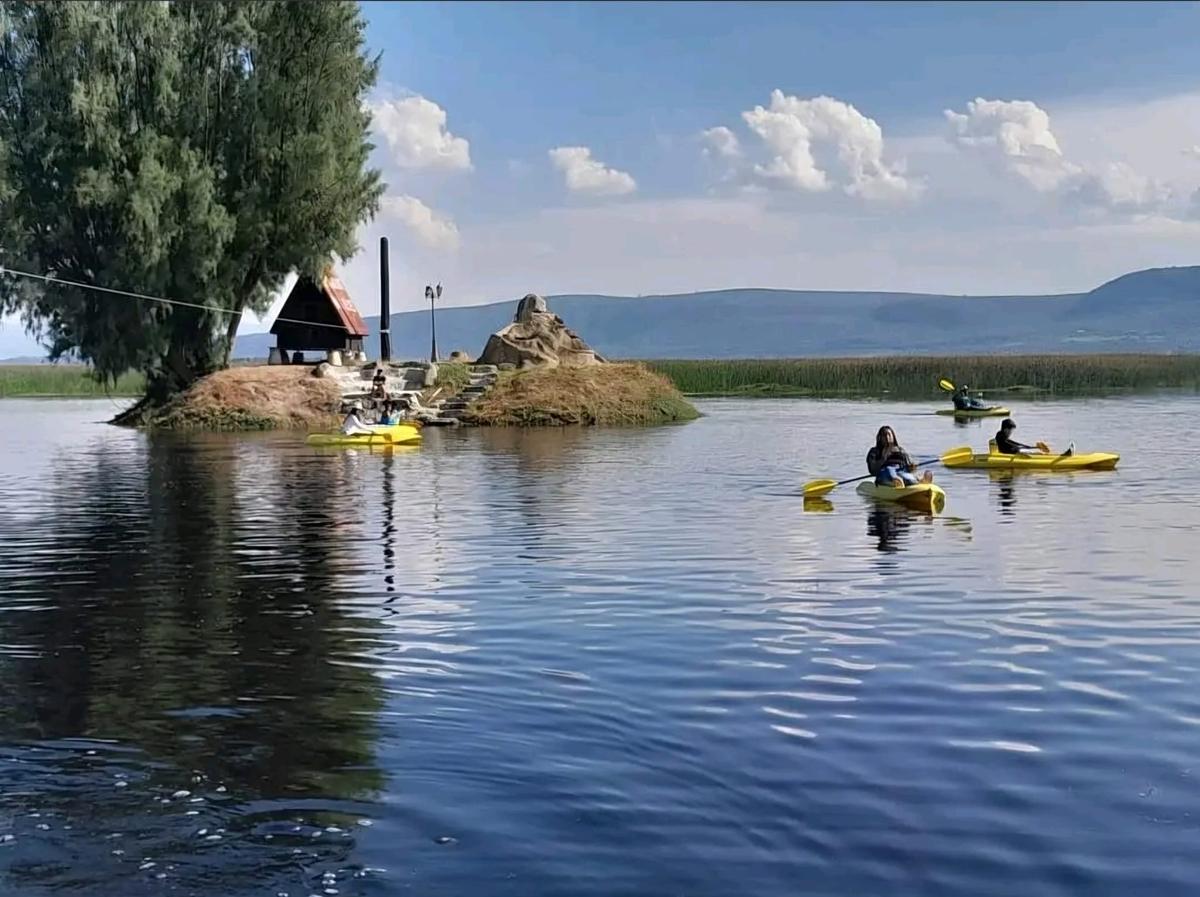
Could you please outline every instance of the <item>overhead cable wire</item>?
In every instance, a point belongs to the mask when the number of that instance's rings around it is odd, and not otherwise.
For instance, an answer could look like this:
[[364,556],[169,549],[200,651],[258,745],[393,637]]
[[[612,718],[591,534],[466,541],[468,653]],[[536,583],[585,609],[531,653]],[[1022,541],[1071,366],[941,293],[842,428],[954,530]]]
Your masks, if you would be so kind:
[[[177,306],[197,309],[220,314],[240,315],[244,312],[181,300],[173,299],[69,280],[52,275],[33,273],[0,265],[0,277],[6,274],[44,281],[49,284],[59,284],[116,295]],[[346,329],[344,325],[295,319],[276,317],[274,323],[289,323],[307,326],[336,328],[342,330]]]

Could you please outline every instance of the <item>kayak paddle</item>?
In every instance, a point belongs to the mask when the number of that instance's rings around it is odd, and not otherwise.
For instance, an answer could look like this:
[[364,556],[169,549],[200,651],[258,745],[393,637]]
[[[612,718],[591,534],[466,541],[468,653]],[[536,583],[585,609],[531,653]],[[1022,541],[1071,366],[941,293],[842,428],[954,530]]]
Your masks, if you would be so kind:
[[[828,493],[838,486],[861,481],[875,476],[875,474],[868,474],[840,481],[835,481],[828,479],[821,479],[808,482],[802,488],[802,496],[807,499],[819,497]],[[969,446],[962,446],[946,451],[940,458],[926,459],[915,463],[916,468],[939,460],[945,464],[948,459],[956,458],[962,455],[973,455],[973,449]]]
[[953,393],[957,390],[954,384],[946,379],[940,379],[938,386],[945,391]]

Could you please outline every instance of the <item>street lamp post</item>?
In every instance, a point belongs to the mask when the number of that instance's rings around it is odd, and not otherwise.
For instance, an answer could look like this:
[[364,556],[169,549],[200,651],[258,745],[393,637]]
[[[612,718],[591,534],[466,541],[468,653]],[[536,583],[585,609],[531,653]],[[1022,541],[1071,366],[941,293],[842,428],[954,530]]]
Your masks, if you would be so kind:
[[430,361],[436,363],[438,360],[436,336],[435,299],[440,299],[443,291],[440,283],[435,287],[428,285],[425,288],[425,297],[430,300],[431,320],[431,350]]

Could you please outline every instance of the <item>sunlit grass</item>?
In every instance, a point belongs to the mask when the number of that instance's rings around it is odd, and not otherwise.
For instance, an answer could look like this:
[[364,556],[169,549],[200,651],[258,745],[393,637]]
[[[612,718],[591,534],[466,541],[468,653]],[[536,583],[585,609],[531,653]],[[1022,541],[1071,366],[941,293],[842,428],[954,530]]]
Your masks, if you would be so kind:
[[41,396],[101,397],[108,396],[140,396],[144,390],[144,376],[139,373],[128,373],[120,377],[115,384],[98,382],[92,375],[90,369],[83,365],[0,365],[0,397]]
[[942,378],[992,393],[1031,391],[1053,394],[1085,394],[1163,388],[1200,389],[1200,355],[1094,355],[891,357],[736,360],[656,360],[646,364],[669,377],[684,394],[704,396],[808,396],[883,395],[910,398],[946,397],[937,384]]

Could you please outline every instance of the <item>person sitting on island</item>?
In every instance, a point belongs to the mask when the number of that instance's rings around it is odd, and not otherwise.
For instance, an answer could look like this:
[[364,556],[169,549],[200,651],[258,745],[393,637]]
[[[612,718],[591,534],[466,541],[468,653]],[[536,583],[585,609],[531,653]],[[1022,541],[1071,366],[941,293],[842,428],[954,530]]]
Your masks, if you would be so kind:
[[866,461],[869,473],[875,475],[875,484],[898,487],[932,482],[933,476],[931,471],[925,471],[920,480],[913,472],[917,466],[909,454],[899,445],[895,434],[890,426],[883,426],[878,430],[875,446],[868,451]]
[[371,397],[379,399],[387,399],[386,380],[386,373],[382,367],[378,367],[372,381],[372,386]]
[[362,419],[363,406],[361,402],[356,401],[350,404],[350,410],[343,422],[342,427],[342,433],[345,435],[351,435],[359,433],[370,433],[371,431]]
[[963,384],[955,392],[953,396],[953,402],[955,409],[959,411],[980,410],[984,410],[989,407],[982,401],[969,395],[968,385]]

